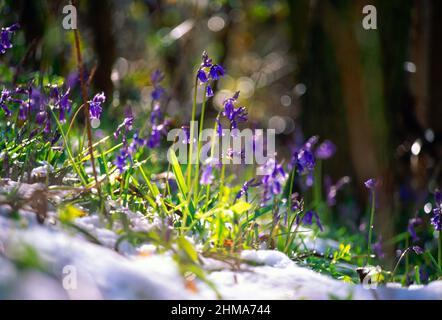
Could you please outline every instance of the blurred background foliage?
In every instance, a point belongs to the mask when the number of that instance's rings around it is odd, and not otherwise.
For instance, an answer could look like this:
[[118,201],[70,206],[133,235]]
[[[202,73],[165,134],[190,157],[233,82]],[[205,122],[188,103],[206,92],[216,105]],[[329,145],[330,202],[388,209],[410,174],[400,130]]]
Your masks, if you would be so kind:
[[[209,115],[213,118],[225,97],[241,90],[240,102],[248,107],[251,120],[257,127],[274,128],[278,134],[278,156],[289,161],[292,146],[315,134],[333,141],[339,150],[332,160],[325,163],[325,170],[334,181],[345,175],[352,176],[352,184],[340,195],[341,201],[332,216],[355,232],[363,225],[367,194],[362,182],[369,177],[381,178],[382,183],[375,226],[384,239],[391,239],[396,232],[405,230],[408,219],[421,211],[435,187],[441,185],[442,127],[442,41],[442,2],[437,0],[323,0],[266,0],[262,1],[228,0],[114,0],[82,1],[77,4],[80,30],[86,65],[89,72],[96,67],[93,92],[104,91],[109,99],[102,128],[114,130],[125,109],[130,107],[140,122],[147,119],[146,113],[150,108],[150,73],[158,67],[165,72],[168,97],[165,107],[177,127],[189,121],[194,73],[203,49],[226,68],[227,76],[218,82]],[[62,0],[46,1],[0,0],[0,13],[3,27],[19,20],[22,26],[8,63],[16,67],[12,75],[4,65],[0,65],[1,83],[14,76],[17,81],[31,70],[63,76],[73,87],[77,81],[72,32],[62,29],[62,8],[69,2]],[[377,30],[363,30],[361,23],[363,18],[362,7],[368,4],[377,6]]]

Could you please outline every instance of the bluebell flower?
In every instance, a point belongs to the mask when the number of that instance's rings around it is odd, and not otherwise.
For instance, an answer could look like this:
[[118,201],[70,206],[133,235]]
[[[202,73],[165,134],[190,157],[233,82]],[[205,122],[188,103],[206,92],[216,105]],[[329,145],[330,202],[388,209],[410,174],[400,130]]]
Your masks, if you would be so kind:
[[206,83],[208,80],[206,73],[202,70],[200,70],[202,69],[198,70],[197,75],[198,78],[201,83]]
[[431,223],[434,227],[436,231],[442,231],[442,194],[440,190],[436,190],[435,193],[435,207],[433,210],[433,215],[430,221]]
[[324,160],[327,159],[331,158],[334,155],[336,151],[336,146],[330,140],[326,140],[318,146],[315,152],[316,158]]
[[70,112],[71,108],[71,101],[69,100],[70,88],[68,88],[65,93],[60,95],[58,92],[56,104],[58,106],[59,110],[59,118],[60,122],[64,122],[65,120],[66,114]]
[[219,65],[215,64],[211,66],[209,73],[212,80],[217,80],[221,77],[224,76],[224,69]]
[[[134,119],[132,113],[127,113],[127,114],[123,120],[123,121],[117,128],[117,129],[114,134],[114,137],[117,139],[120,135],[123,129],[126,133],[127,132],[133,129],[132,128]],[[123,135],[123,139],[125,139],[125,135]]]
[[415,253],[419,255],[424,253],[424,250],[419,246],[413,246],[412,249]]
[[212,89],[210,85],[207,86],[206,97],[208,97],[208,98],[213,96],[214,94]]
[[154,89],[151,94],[152,99],[155,101],[157,101],[161,99],[165,92],[164,88],[160,85],[160,83],[164,78],[164,77],[163,73],[159,70],[156,70],[152,73],[151,78],[151,79]]
[[212,164],[209,163],[203,167],[201,176],[200,181],[201,184],[204,185],[208,185],[212,183],[214,178],[213,173],[212,174],[213,170]]
[[37,124],[41,125],[47,121],[48,119],[48,115],[46,111],[44,110],[40,110],[36,115],[35,119]]
[[237,128],[238,122],[246,122],[248,117],[247,118],[247,113],[245,107],[241,107],[235,108],[235,104],[239,96],[239,91],[232,96],[232,97],[225,100],[223,104],[224,106],[222,114],[224,116],[229,120],[230,124],[230,129],[232,130]]
[[204,51],[202,55],[202,62],[197,72],[197,79],[202,83],[206,83],[211,80],[215,81],[220,79],[220,77],[224,76],[225,72],[222,66],[215,64],[212,63],[212,59],[210,59],[206,51]]
[[155,124],[161,121],[162,117],[162,113],[161,111],[160,104],[159,103],[155,103],[153,106],[150,117],[150,121],[151,125]]
[[304,210],[304,201],[302,197],[301,197],[299,193],[296,192],[291,195],[291,211],[295,212],[299,212]]
[[250,187],[255,187],[260,185],[260,183],[256,178],[252,178],[244,183],[237,195],[236,194],[235,200],[237,200],[239,199],[247,193]]
[[277,163],[275,158],[269,158],[265,164],[260,168],[263,175],[261,178],[261,183],[263,187],[264,191],[263,195],[262,204],[264,204],[270,199],[272,195],[279,195],[282,191],[282,187],[286,180],[287,180],[288,174],[286,173],[281,165]]
[[375,190],[377,186],[377,182],[376,179],[372,178],[367,180],[364,182],[365,187],[370,190]]
[[89,112],[90,110],[90,115],[91,119],[100,119],[100,118],[102,111],[102,105],[106,100],[106,98],[103,92],[100,93],[95,95],[92,100],[88,102],[90,107]]
[[347,176],[345,176],[340,179],[333,186],[332,184],[329,176],[327,176],[325,180],[326,189],[326,193],[327,205],[330,207],[336,205],[336,199],[338,191],[343,187],[350,182],[350,178]]
[[20,104],[19,111],[19,119],[23,121],[24,121],[28,118],[29,110],[29,103],[24,101]]
[[9,90],[5,89],[3,89],[0,95],[0,106],[4,111],[7,117],[9,117],[13,114],[12,113],[8,107],[7,104],[11,99],[11,94]]
[[9,27],[6,27],[1,29],[0,42],[0,54],[5,54],[8,49],[12,48],[11,38],[13,33],[18,30],[20,26],[17,22]]
[[150,138],[149,136],[148,144],[149,148],[155,148],[159,146],[161,141],[161,132],[158,126],[157,125],[153,125],[151,129]]
[[316,162],[315,156],[313,150],[314,145],[318,142],[318,136],[312,136],[302,147],[294,151],[292,157],[291,166],[296,168],[297,172],[301,174],[311,174],[315,168]]
[[220,118],[218,115],[216,119],[217,124],[216,128],[217,134],[220,138],[221,137],[223,136],[223,128],[221,123]]
[[418,217],[416,217],[411,219],[410,218],[407,229],[412,239],[412,242],[416,242],[420,239],[419,238],[416,233],[415,228],[423,223],[422,219]]
[[317,213],[313,210],[309,210],[302,216],[302,214],[298,214],[296,220],[296,224],[300,225],[299,224],[301,223],[305,225],[312,225],[314,219],[316,224],[322,232],[323,231],[323,227],[321,223],[320,219]]
[[126,164],[129,154],[126,149],[122,149],[117,156],[117,157],[114,163],[118,169],[119,169],[120,173],[124,172],[124,168]]

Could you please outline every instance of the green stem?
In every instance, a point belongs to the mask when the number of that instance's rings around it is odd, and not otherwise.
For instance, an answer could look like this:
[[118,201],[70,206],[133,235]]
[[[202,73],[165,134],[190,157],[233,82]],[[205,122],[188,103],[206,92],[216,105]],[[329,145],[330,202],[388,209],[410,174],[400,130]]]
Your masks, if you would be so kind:
[[197,150],[197,154],[196,171],[194,181],[194,201],[197,206],[198,191],[199,183],[199,171],[200,159],[201,139],[202,131],[204,127],[204,121],[206,105],[206,93],[208,84],[206,83],[204,87],[202,105],[202,111],[201,111],[199,127],[198,133]]
[[[290,182],[289,188],[288,203],[288,207],[287,209],[289,214],[287,215],[290,217],[292,213],[292,200],[293,186],[295,173],[295,169],[293,169],[291,173],[290,179],[289,184]],[[289,225],[288,234],[286,241],[285,248],[285,253],[288,249],[288,246],[290,238],[290,232],[293,224],[294,218]]]
[[371,208],[370,217],[369,228],[368,241],[367,260],[367,265],[370,265],[371,254],[372,238],[373,225],[374,221],[375,205],[375,193],[376,192],[372,191],[372,197]]
[[[215,146],[216,132],[217,121],[215,121],[212,138],[211,145],[211,159],[213,156]],[[204,212],[206,212],[208,207],[210,190],[210,184],[207,184],[206,189],[206,195],[205,199],[206,203],[205,205]],[[217,117],[217,118],[219,117],[219,113]]]
[[438,248],[438,263],[439,269],[442,269],[442,230],[440,231],[439,231]]
[[195,132],[194,131],[193,121],[195,120],[196,112],[196,104],[197,94],[198,84],[198,80],[196,77],[195,82],[193,98],[192,111],[190,126],[190,140],[189,155],[188,159],[187,176],[187,185],[189,189],[188,199],[190,199],[191,187],[190,189],[191,184],[192,166],[193,147],[194,137]]
[[69,147],[68,140],[57,117],[54,113],[52,109],[50,109],[50,111],[52,115],[56,122],[57,126],[60,131],[64,141],[66,149],[67,152],[70,160],[74,168],[82,182],[84,186],[88,186],[86,185],[88,184],[83,175],[80,171],[75,162],[75,160],[73,156]]

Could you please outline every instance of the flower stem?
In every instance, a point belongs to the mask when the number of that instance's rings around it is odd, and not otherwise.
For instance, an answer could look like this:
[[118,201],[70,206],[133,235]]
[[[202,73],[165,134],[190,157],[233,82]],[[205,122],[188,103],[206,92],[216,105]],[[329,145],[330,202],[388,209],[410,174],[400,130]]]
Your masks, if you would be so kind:
[[373,227],[375,208],[375,193],[376,192],[372,191],[372,197],[371,208],[370,217],[369,228],[368,241],[367,260],[367,265],[371,264],[370,263],[371,256],[372,236]]
[[442,268],[442,230],[440,231],[439,231],[438,248],[438,264],[440,271]]
[[201,140],[202,130],[203,130],[206,105],[206,100],[207,82],[204,87],[202,105],[202,111],[201,111],[199,127],[198,133],[197,150],[197,154],[196,171],[194,181],[194,201],[196,205],[197,203],[198,192],[199,180],[199,172],[200,158]]
[[190,126],[190,137],[189,142],[190,140],[189,153],[188,161],[187,174],[187,185],[189,189],[188,199],[189,198],[190,200],[191,187],[190,189],[191,184],[192,166],[193,149],[194,137],[195,132],[194,131],[193,121],[195,120],[196,112],[196,102],[197,96],[198,80],[199,79],[195,78],[194,91],[193,97],[192,112]]

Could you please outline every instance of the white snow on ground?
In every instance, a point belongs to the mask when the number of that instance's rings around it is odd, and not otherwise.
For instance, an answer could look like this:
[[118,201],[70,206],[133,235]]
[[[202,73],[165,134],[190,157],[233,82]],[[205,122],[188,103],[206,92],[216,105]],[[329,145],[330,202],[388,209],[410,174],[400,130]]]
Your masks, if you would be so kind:
[[[83,236],[48,225],[41,226],[31,221],[36,219],[28,213],[28,222],[26,227],[0,213],[0,298],[41,299],[190,299],[216,299],[215,292],[202,282],[197,281],[197,290],[188,290],[176,264],[168,254],[156,254],[154,246],[146,244],[134,249],[127,242],[122,254],[112,250],[118,236],[112,231],[102,228],[97,218],[91,217],[80,218],[77,223],[99,239],[105,246],[96,245],[86,240]],[[442,281],[435,282],[423,287],[399,288],[381,287],[376,290],[368,290],[359,285],[348,284],[298,266],[283,253],[276,251],[264,250],[254,251],[246,250],[241,253],[241,259],[255,262],[255,267],[248,263],[243,263],[238,270],[232,271],[225,263],[204,257],[204,268],[208,271],[208,279],[214,282],[223,299],[329,299],[333,296],[343,299],[442,299]],[[10,262],[8,258],[18,259],[25,248],[32,248],[37,254],[39,262],[44,268],[19,268]],[[62,283],[66,276],[62,270],[68,265],[75,267],[78,280],[76,290],[64,290]],[[144,228],[148,228],[147,222],[141,219]]]

